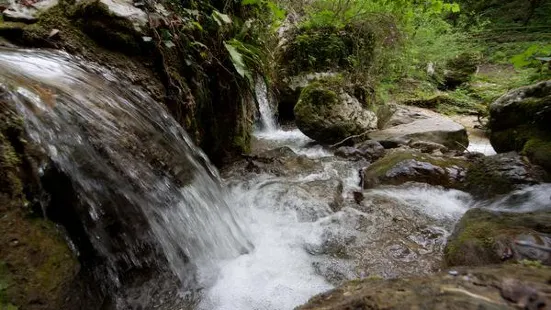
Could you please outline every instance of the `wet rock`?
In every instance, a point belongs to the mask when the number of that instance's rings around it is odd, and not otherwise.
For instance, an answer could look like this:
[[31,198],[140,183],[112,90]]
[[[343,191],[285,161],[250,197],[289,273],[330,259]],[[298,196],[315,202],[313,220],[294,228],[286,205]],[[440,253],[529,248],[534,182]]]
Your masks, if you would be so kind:
[[395,140],[418,140],[441,144],[451,150],[462,150],[466,149],[469,143],[467,133],[464,127],[448,118],[440,115],[433,114],[426,118],[424,114],[421,118],[411,122],[387,128],[379,131],[375,131],[368,134],[369,138],[378,141],[383,145]]
[[[345,202],[344,207],[338,212],[318,221],[321,237],[318,243],[309,243],[307,249],[311,254],[324,256],[315,266],[316,270],[334,285],[340,285],[343,281],[371,277],[391,278],[429,274],[436,271],[441,267],[443,259],[443,251],[448,233],[453,227],[455,219],[459,219],[463,211],[461,206],[463,199],[468,199],[469,195],[458,191],[450,191],[420,184],[410,184],[399,186],[391,186],[363,191],[356,202]],[[427,196],[434,197],[437,202],[426,200]]]
[[357,146],[352,147],[344,146],[337,149],[334,155],[355,160],[365,159],[369,161],[374,161],[384,156],[385,154],[385,149],[380,143],[376,141],[369,140],[356,145]]
[[458,224],[449,240],[445,250],[446,263],[450,266],[477,266],[500,263],[511,260],[536,260],[547,265],[551,265],[551,251],[542,248],[551,248],[551,211],[540,211],[524,213],[516,212],[504,212],[479,209],[471,209],[464,216]]
[[399,151],[392,153],[377,161],[368,167],[363,169],[361,173],[362,177],[362,184],[363,188],[372,188],[383,184],[397,185],[409,182],[417,182],[443,186],[449,188],[460,188],[463,180],[468,163],[464,160],[460,158],[451,158],[435,157],[420,153]]
[[479,156],[475,158],[471,158],[471,165],[467,172],[464,187],[465,190],[479,198],[490,198],[494,196],[507,193],[522,186],[537,184],[543,182],[547,174],[540,168],[529,163],[516,153],[512,152],[485,157],[486,156]]
[[[67,309],[64,305],[67,299],[72,296],[77,299],[82,298],[82,291],[78,291],[78,285],[84,278],[80,279],[77,275],[80,265],[76,257],[67,244],[62,234],[51,221],[44,218],[41,202],[45,194],[42,190],[38,173],[38,166],[46,158],[29,140],[25,133],[20,117],[5,96],[0,85],[0,250],[0,301],[0,309],[27,309]],[[75,300],[72,305],[75,308],[89,309]],[[69,187],[65,189],[66,193],[70,191]]]
[[332,81],[320,81],[312,83],[302,91],[299,101],[294,109],[297,127],[307,136],[319,142],[330,144],[339,142],[344,139],[354,135],[358,135],[377,128],[377,118],[375,113],[363,107],[357,99],[349,94],[336,82]]
[[551,81],[546,81],[537,84],[516,89],[506,94],[491,104],[490,109],[489,123],[488,125],[491,130],[490,141],[496,152],[501,153],[505,152],[516,151],[526,156],[535,164],[540,165],[549,172],[551,172]]
[[514,266],[493,266],[478,268],[457,268],[457,277],[442,273],[421,278],[408,278],[392,280],[358,280],[349,282],[333,290],[314,297],[306,304],[296,309],[306,310],[377,309],[442,309],[465,310],[492,309],[548,309],[551,305],[551,294],[548,289],[551,272],[551,268],[543,268],[539,269],[512,265]]
[[264,173],[271,174],[278,176],[305,174],[312,172],[320,167],[319,163],[305,156],[296,154],[293,150],[288,147],[280,147],[275,149],[263,152],[257,155],[252,155],[242,160],[235,162],[227,168],[223,170],[223,175],[228,176],[230,175],[238,178],[251,173],[260,174]]

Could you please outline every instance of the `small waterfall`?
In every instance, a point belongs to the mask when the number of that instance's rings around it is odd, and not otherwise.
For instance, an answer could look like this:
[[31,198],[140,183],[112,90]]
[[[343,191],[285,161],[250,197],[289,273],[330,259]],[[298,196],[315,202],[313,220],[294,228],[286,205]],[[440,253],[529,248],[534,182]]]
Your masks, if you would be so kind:
[[262,78],[257,78],[255,85],[255,93],[259,108],[261,125],[262,125],[262,132],[272,132],[278,129],[277,123],[275,118],[275,114],[272,109],[266,83]]
[[[57,169],[70,178],[71,185],[78,195],[78,208],[77,213],[97,256],[104,257],[106,272],[116,287],[125,270],[149,264],[166,264],[184,285],[193,277],[191,269],[204,266],[203,270],[209,270],[214,261],[235,257],[250,249],[250,245],[227,202],[227,192],[220,184],[218,174],[206,157],[192,142],[181,126],[167,113],[163,107],[138,87],[134,86],[103,68],[63,53],[49,51],[0,49],[0,101],[15,103],[16,108],[23,117],[26,129],[31,139],[44,150]],[[166,262],[153,261],[157,256],[166,258]]]

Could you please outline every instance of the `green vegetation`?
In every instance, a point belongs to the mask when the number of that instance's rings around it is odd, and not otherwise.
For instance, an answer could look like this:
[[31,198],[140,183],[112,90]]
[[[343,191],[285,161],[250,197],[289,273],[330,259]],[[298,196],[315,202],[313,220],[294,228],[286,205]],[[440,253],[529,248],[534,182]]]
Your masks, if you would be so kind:
[[429,107],[446,114],[466,113],[486,116],[488,105],[509,90],[549,78],[551,49],[548,43],[550,26],[547,22],[551,6],[545,1],[520,1],[504,2],[489,0],[481,1],[459,0],[454,2],[434,0],[420,2],[408,0],[393,1],[381,0],[340,1],[334,0],[318,0],[307,2],[282,0],[277,3],[288,10],[303,16],[290,33],[280,61],[285,76],[328,71],[346,72],[345,78],[355,84],[362,84],[374,88],[385,102],[394,101],[411,104],[437,99],[438,103]]

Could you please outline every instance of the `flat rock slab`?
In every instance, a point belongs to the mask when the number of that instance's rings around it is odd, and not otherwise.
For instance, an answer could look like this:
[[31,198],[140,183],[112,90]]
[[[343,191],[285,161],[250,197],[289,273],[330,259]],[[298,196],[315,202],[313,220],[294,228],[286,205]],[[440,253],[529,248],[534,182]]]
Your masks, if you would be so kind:
[[463,126],[446,117],[434,115],[427,118],[418,119],[408,123],[399,125],[382,130],[373,132],[369,134],[369,138],[381,142],[384,146],[388,141],[421,140],[441,144],[452,150],[463,150],[467,148],[469,142],[467,132]]

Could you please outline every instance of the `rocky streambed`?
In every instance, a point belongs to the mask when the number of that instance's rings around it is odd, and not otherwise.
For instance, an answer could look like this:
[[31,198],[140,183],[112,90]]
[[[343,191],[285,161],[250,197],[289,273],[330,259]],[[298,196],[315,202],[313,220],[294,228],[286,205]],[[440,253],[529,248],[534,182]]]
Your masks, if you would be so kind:
[[[507,309],[522,306],[548,308],[550,270],[540,264],[549,261],[549,238],[551,202],[548,185],[532,185],[542,181],[544,173],[515,154],[489,156],[466,149],[468,142],[465,128],[452,120],[427,110],[400,106],[388,129],[375,133],[372,140],[338,148],[322,147],[293,128],[258,131],[255,136],[252,154],[228,167],[222,173],[233,193],[234,205],[249,228],[254,250],[236,259],[220,263],[220,275],[208,285],[200,309],[291,309],[308,301],[313,295],[335,288],[312,299],[303,309],[341,309],[432,308],[447,307],[451,309]],[[494,153],[488,140],[479,137],[475,148]],[[478,268],[473,266],[504,263],[504,266]],[[500,180],[499,188],[491,182],[492,178]]]

